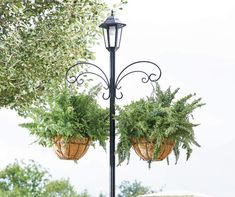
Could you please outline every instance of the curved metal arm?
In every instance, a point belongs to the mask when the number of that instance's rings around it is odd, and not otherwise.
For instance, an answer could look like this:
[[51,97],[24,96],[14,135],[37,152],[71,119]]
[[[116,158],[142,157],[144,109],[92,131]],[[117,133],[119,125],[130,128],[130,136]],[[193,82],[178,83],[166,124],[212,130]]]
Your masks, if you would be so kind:
[[[91,74],[95,75],[101,78],[105,83],[107,87],[106,86],[106,90],[108,89],[109,85],[109,81],[106,75],[102,69],[96,65],[88,62],[79,62],[69,68],[66,73],[66,78],[67,82],[72,83],[78,82],[80,85],[83,84],[84,80],[85,79],[78,78],[82,76],[82,75]],[[98,69],[102,73],[104,77],[103,77],[100,75],[96,73],[87,71],[79,73],[76,77],[75,75],[69,76],[69,72],[71,72],[71,71],[74,67],[82,65],[83,64],[85,64],[90,65]],[[77,80],[79,79],[79,81]]]
[[[115,82],[115,89],[119,91],[122,87],[120,86],[120,82],[127,76],[133,73],[140,73],[144,75],[145,76],[141,78],[142,83],[153,82],[155,82],[159,80],[161,76],[161,71],[160,67],[156,64],[150,61],[137,61],[130,64],[123,69],[119,74]],[[102,87],[106,90],[110,89],[110,83],[107,76],[103,70],[101,68],[94,64],[87,62],[78,62],[78,63],[72,66],[67,70],[66,74],[66,78],[67,82],[72,83],[76,83],[76,81],[79,85],[83,84],[85,80],[81,77],[87,74],[91,74],[97,76],[102,79],[102,80],[105,84],[106,85]],[[144,63],[153,65],[157,69],[159,73],[158,74],[152,73],[148,73],[144,71],[137,69],[139,70],[128,71],[128,69],[134,65]],[[69,73],[73,71],[71,70],[77,66],[83,65],[81,64],[86,64],[94,67],[99,70],[102,74],[102,75],[89,71],[83,71],[79,73],[76,75],[71,75],[70,77]],[[107,101],[110,97],[110,90],[107,95],[105,94],[107,93],[103,93],[102,98]],[[119,99],[123,98],[123,94],[124,93],[120,92],[120,96],[115,95],[117,99]]]
[[[80,85],[82,85],[83,84],[85,80],[82,78],[81,77],[86,75],[87,74],[91,74],[97,76],[102,79],[106,86],[104,86],[102,87],[106,90],[109,90],[109,86],[110,86],[108,78],[104,71],[98,66],[92,63],[86,62],[79,62],[69,68],[66,72],[66,81],[69,83],[76,83],[76,82]],[[73,69],[77,66],[83,65],[81,64],[84,64],[92,66],[99,70],[102,74],[103,75],[98,74],[94,72],[87,71],[83,71],[81,72],[76,75],[71,75],[70,77],[69,73],[72,72],[72,68]],[[105,100],[109,99],[110,95],[108,93],[108,97],[107,95],[106,97],[104,92],[102,96]]]
[[[160,67],[156,64],[150,61],[138,61],[133,63],[132,63],[127,66],[121,71],[116,80],[115,85],[117,90],[119,90],[121,89],[120,82],[127,76],[133,73],[140,73],[144,74],[144,78],[143,76],[141,80],[143,83],[151,82],[155,82],[159,80],[161,76],[161,72],[162,74]],[[132,66],[140,63],[145,63],[153,65],[157,69],[159,73],[158,74],[152,73],[148,74],[147,72],[140,70],[136,70],[127,72],[128,69]],[[117,99],[121,99],[123,97],[123,93],[121,91],[119,97],[116,96]]]

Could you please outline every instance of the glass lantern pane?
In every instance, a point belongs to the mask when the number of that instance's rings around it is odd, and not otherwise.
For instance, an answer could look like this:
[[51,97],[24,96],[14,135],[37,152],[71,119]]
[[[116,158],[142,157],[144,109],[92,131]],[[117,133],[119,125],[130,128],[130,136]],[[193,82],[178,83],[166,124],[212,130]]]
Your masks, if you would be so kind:
[[109,47],[115,47],[116,45],[115,41],[116,39],[116,27],[114,26],[110,26],[109,29]]
[[115,47],[119,48],[120,46],[122,34],[122,28],[118,28],[117,31],[117,46]]
[[103,34],[105,46],[107,49],[108,45],[108,30],[107,29],[103,29]]

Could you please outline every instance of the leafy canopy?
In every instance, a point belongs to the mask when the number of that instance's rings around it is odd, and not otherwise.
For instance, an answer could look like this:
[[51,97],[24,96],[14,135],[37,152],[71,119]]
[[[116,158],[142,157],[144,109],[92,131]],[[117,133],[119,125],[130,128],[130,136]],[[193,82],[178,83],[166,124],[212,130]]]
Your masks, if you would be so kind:
[[42,193],[41,196],[46,197],[90,197],[90,195],[85,191],[80,194],[77,193],[74,188],[70,183],[68,180],[60,179],[62,180],[53,180],[49,182],[46,184]]
[[28,111],[28,116],[32,119],[31,123],[20,124],[20,125],[29,129],[31,134],[37,136],[39,144],[46,146],[50,146],[53,144],[55,137],[59,136],[63,137],[65,141],[75,137],[80,138],[86,137],[91,138],[92,141],[98,141],[105,149],[105,139],[107,141],[109,124],[108,123],[108,110],[100,107],[95,99],[96,94],[99,90],[99,86],[93,88],[87,93],[83,92],[78,95],[76,91],[73,91],[67,87],[58,89],[57,91],[54,91],[52,95],[47,98],[47,104],[39,107],[29,108]]
[[140,195],[143,195],[149,193],[153,193],[153,191],[151,191],[149,187],[146,187],[141,184],[142,183],[135,180],[133,183],[131,183],[128,181],[123,181],[119,187],[120,193],[119,191],[118,197],[136,197]]
[[12,109],[21,110],[26,106],[30,105],[36,101],[40,103],[44,100],[43,97],[53,90],[52,83],[57,85],[64,81],[65,72],[67,68],[75,63],[75,60],[84,59],[93,59],[95,54],[91,51],[91,47],[95,45],[100,35],[99,24],[103,21],[106,14],[107,7],[103,0],[56,0],[48,1],[44,0],[40,1],[26,0],[28,1],[14,0],[15,1],[2,0],[0,3],[0,107],[8,107]]
[[49,177],[47,171],[40,166],[40,165],[33,161],[27,165],[24,163],[19,164],[17,160],[15,163],[9,165],[4,169],[0,171],[0,191],[4,192],[9,192],[20,193],[22,197],[23,196],[28,196],[29,193],[30,195],[31,196],[38,196],[46,183],[47,182]]
[[0,171],[0,197],[17,197],[21,196],[34,197],[89,197],[91,196],[85,191],[79,195],[77,192],[68,180],[63,179],[59,180],[50,180],[50,174],[44,168],[34,161],[29,162],[28,164],[21,162],[16,161],[12,164],[10,164]]
[[131,139],[136,139],[137,141],[143,138],[150,142],[155,142],[154,151],[154,158],[156,158],[160,149],[161,144],[167,139],[175,142],[174,151],[176,158],[176,164],[180,153],[180,148],[186,149],[187,161],[192,152],[192,145],[200,146],[195,140],[194,127],[198,125],[191,122],[193,111],[205,104],[201,103],[201,98],[193,99],[196,94],[190,94],[175,101],[175,96],[179,90],[179,88],[173,91],[172,91],[170,87],[165,91],[161,90],[160,86],[156,83],[156,88],[155,95],[146,99],[142,99],[125,106],[122,108],[118,107],[119,114],[116,118],[118,122],[117,125],[118,131],[120,135],[120,141],[118,144],[117,151],[119,158],[119,164],[130,157]]

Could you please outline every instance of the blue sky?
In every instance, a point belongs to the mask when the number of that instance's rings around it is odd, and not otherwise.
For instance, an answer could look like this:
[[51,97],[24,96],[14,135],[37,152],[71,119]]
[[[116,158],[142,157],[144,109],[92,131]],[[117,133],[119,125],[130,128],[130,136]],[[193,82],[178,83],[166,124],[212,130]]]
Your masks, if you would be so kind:
[[[117,13],[119,18],[128,25],[124,28],[121,46],[117,53],[117,73],[129,63],[139,60],[150,60],[155,62],[161,67],[163,74],[159,82],[165,89],[170,85],[174,88],[180,87],[180,95],[196,92],[207,105],[195,112],[195,121],[202,124],[196,128],[196,136],[202,148],[195,148],[190,160],[186,162],[183,152],[177,166],[173,164],[174,158],[171,158],[171,165],[167,166],[166,162],[158,162],[153,164],[151,169],[133,153],[129,166],[123,165],[117,168],[117,184],[124,180],[138,180],[155,190],[164,187],[165,191],[174,191],[184,190],[209,194],[216,197],[235,197],[234,177],[235,171],[234,145],[235,141],[234,119],[235,99],[235,76],[235,1],[229,0],[220,1],[216,0],[163,0],[147,0],[143,1],[137,0],[130,0],[128,4],[123,11]],[[102,191],[108,194],[109,182],[109,167],[108,154],[99,148],[95,149],[90,148],[87,154],[76,165],[75,162],[58,160],[51,149],[41,147],[32,143],[35,139],[29,136],[27,130],[21,128],[17,125],[24,121],[12,111],[1,109],[0,114],[1,133],[0,144],[0,169],[17,159],[34,159],[47,168],[52,174],[54,178],[69,177],[72,183],[80,190],[86,189],[96,197]],[[141,76],[131,76],[122,82],[124,97],[118,104],[124,104],[136,99],[150,95],[152,86],[140,83]],[[97,53],[96,64],[100,66],[108,73],[109,54],[105,49],[101,38],[101,45],[93,48]],[[145,69],[151,71],[147,66],[143,65]],[[106,105],[105,101],[99,101]]]

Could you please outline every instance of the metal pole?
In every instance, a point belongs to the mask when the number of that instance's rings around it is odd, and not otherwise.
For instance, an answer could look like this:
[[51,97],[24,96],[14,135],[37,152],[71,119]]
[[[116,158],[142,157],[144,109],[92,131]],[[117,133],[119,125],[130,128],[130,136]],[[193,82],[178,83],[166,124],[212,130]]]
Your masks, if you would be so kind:
[[115,50],[111,50],[110,53],[110,89],[109,87],[110,95],[110,197],[115,197],[115,121],[114,117],[115,113],[115,98],[116,94],[115,79]]
[[[140,73],[144,74],[144,78],[143,76],[142,81],[143,83],[152,82],[156,82],[160,79],[161,75],[161,71],[160,67],[156,64],[152,62],[148,61],[140,61],[134,62],[128,65],[118,74],[117,78],[116,80],[115,73],[115,48],[111,48],[110,50],[109,48],[110,56],[110,81],[109,81],[107,76],[103,70],[101,68],[94,64],[86,62],[79,62],[68,69],[66,73],[66,78],[67,82],[73,84],[76,82],[81,85],[84,81],[86,81],[81,78],[83,75],[92,74],[99,77],[103,80],[105,84],[104,88],[105,90],[109,89],[109,94],[106,98],[103,93],[103,99],[107,100],[110,99],[110,112],[109,116],[110,120],[110,197],[115,197],[115,166],[116,168],[115,159],[115,121],[114,117],[115,113],[115,99],[121,99],[123,95],[122,92],[120,97],[116,97],[116,90],[121,88],[117,88],[117,87],[122,80],[122,79],[131,74],[136,73]],[[153,73],[147,74],[147,73],[141,70],[127,71],[126,70],[130,68],[130,67],[140,63],[146,63],[150,64],[154,66],[158,69],[159,73],[158,77],[155,73]],[[101,75],[94,72],[85,71],[80,73],[79,72],[77,77],[75,77],[73,71],[71,75],[69,74],[71,70],[77,66],[83,65],[84,64],[88,64],[86,65],[92,66],[100,71],[102,75]]]

